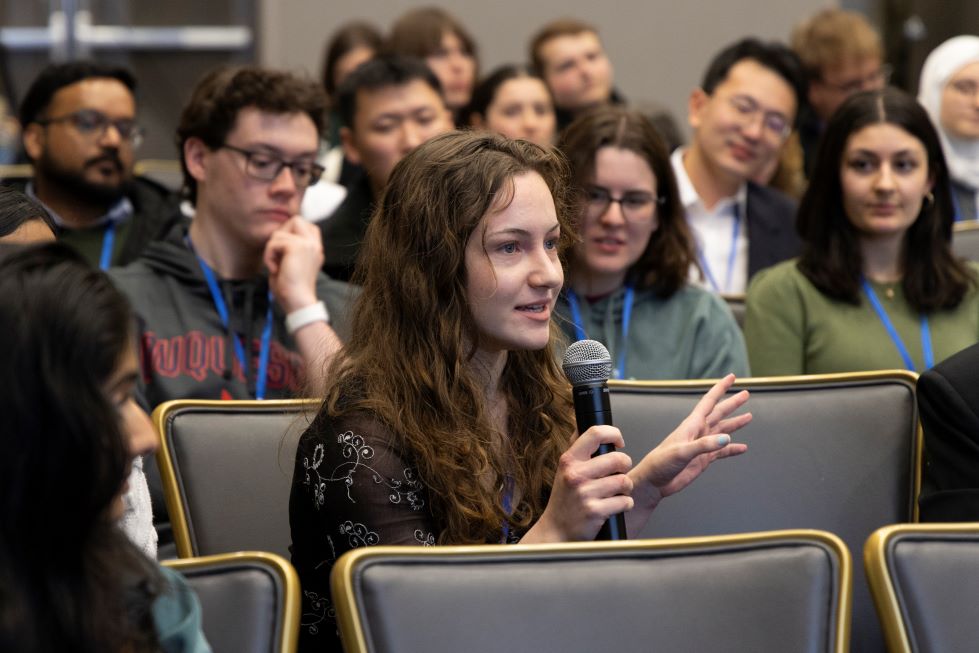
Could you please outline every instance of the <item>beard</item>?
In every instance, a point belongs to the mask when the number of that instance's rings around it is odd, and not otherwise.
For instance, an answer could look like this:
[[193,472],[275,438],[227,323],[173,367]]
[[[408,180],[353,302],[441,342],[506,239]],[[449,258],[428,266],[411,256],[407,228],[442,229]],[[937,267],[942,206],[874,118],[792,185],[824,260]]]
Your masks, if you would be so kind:
[[[104,151],[101,155],[86,160],[80,170],[68,169],[46,149],[34,163],[36,174],[45,178],[50,184],[59,188],[62,193],[69,194],[81,203],[102,206],[111,205],[129,192],[133,184],[132,175],[120,159],[117,151],[111,150]],[[119,181],[103,183],[92,181],[84,176],[85,170],[107,163],[114,165],[120,172]]]

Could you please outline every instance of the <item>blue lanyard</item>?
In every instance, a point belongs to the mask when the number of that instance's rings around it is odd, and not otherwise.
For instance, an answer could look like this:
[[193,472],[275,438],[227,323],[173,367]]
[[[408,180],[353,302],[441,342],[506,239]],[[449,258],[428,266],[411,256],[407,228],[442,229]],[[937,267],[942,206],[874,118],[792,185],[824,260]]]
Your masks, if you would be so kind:
[[[733,270],[737,253],[737,244],[740,228],[740,211],[739,206],[736,201],[733,207],[733,225],[730,248],[727,266],[724,292],[730,290],[733,274]],[[722,289],[713,274],[700,246],[698,245],[697,253],[701,267],[708,281],[711,285],[715,292],[722,292]]]
[[[268,294],[268,305],[265,325],[262,332],[256,383],[256,399],[261,400],[265,398],[273,319],[273,298],[270,288]],[[185,239],[189,247],[196,257],[209,289],[216,310],[225,328],[230,330],[228,311],[212,268],[197,254],[188,235]],[[240,336],[232,338],[235,355],[243,372],[247,376],[247,369],[245,352]]]
[[[634,301],[634,288],[631,283],[625,286],[625,294],[622,321],[622,334],[617,367],[613,371],[614,378],[619,379],[624,378],[628,345],[628,337]],[[571,311],[577,340],[583,340],[587,338],[581,313],[579,301],[574,291],[568,287],[566,294]]]
[[101,270],[106,270],[110,267],[114,246],[116,222],[110,220],[108,223],[104,232],[99,266]]
[[[507,474],[504,480],[504,492],[502,500],[503,508],[507,515],[512,514],[512,502],[514,487],[514,482],[513,477]],[[510,526],[508,520],[504,520],[502,527],[501,544],[506,544],[510,533]]]
[[[866,279],[861,279],[863,289],[876,313],[896,347],[904,362],[906,369],[916,371],[913,361],[904,343],[879,300],[875,292]],[[921,343],[924,360],[924,369],[930,369],[934,364],[934,358],[929,323],[924,312],[920,319],[920,331]]]

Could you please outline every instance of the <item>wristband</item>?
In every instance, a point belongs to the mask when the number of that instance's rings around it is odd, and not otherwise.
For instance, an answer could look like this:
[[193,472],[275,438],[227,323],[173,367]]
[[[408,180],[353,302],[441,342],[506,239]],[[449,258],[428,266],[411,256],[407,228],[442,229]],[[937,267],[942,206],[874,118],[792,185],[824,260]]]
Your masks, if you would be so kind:
[[329,322],[329,314],[323,301],[318,302],[291,312],[285,317],[285,324],[287,332],[291,335],[300,329],[314,322]]

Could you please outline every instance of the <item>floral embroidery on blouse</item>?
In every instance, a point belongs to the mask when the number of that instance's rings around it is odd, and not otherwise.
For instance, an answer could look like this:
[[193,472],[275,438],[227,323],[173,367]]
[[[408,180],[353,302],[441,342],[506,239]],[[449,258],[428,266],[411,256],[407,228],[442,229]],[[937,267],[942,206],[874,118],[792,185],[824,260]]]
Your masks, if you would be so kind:
[[[355,482],[355,475],[362,470],[369,474],[373,483],[385,486],[389,492],[388,499],[393,504],[407,503],[412,510],[418,511],[425,507],[424,494],[424,486],[417,477],[417,472],[411,467],[404,468],[401,473],[403,480],[395,478],[386,478],[366,461],[373,460],[375,453],[374,448],[366,444],[364,438],[349,430],[337,436],[337,442],[341,447],[341,454],[345,461],[333,469],[328,477],[321,474],[320,469],[325,457],[325,445],[321,443],[315,446],[311,460],[304,458],[305,484],[312,488],[314,504],[317,509],[321,508],[326,500],[327,482],[344,482],[347,498],[352,504],[357,502],[351,495],[351,489]],[[315,483],[311,474],[316,476]]]

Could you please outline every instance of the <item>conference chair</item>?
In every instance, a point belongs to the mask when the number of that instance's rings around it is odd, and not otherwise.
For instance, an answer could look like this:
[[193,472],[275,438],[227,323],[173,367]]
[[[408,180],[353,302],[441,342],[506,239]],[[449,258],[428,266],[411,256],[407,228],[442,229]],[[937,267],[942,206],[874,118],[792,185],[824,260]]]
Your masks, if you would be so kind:
[[331,574],[331,588],[346,653],[443,652],[494,653],[500,650],[583,652],[710,651],[714,653],[754,651],[805,652],[846,652],[852,563],[846,547],[835,535],[818,531],[800,530],[720,537],[543,545],[412,547],[378,546],[352,550],[340,557]]
[[153,413],[152,419],[160,436],[161,445],[157,457],[166,503],[170,515],[178,557],[186,557],[245,550],[269,551],[288,558],[291,540],[288,519],[288,505],[297,441],[318,409],[318,402],[311,400],[220,401],[204,400],[178,400],[161,404]]
[[[643,532],[628,534],[637,538],[694,536],[793,528],[812,528],[837,533],[848,546],[861,576],[862,545],[873,530],[887,524],[915,521],[921,439],[914,393],[917,376],[905,370],[847,374],[770,378],[739,379],[735,390],[747,389],[752,393],[747,409],[753,413],[753,422],[732,437],[749,445],[747,454],[715,463],[687,489],[661,501]],[[707,381],[649,382],[615,382],[610,382],[612,417],[623,433],[627,451],[635,462],[662,440],[686,416],[711,383]],[[867,586],[859,582],[854,589],[853,647],[855,651],[882,651],[883,641]]]
[[924,653],[975,650],[979,641],[979,523],[894,525],[876,530],[868,540],[864,552],[866,573],[889,650],[893,653]]
[[200,599],[202,610],[202,629],[214,653],[293,653],[297,648],[300,609],[300,586],[298,577],[291,564],[280,556],[262,552],[239,552],[196,558],[166,561],[162,563],[180,572]]
[[956,256],[972,261],[979,261],[979,222],[975,221],[955,222],[953,226],[952,243],[952,249]]
[[721,297],[727,304],[730,309],[735,320],[739,327],[743,329],[746,311],[746,296],[743,294],[722,294]]

